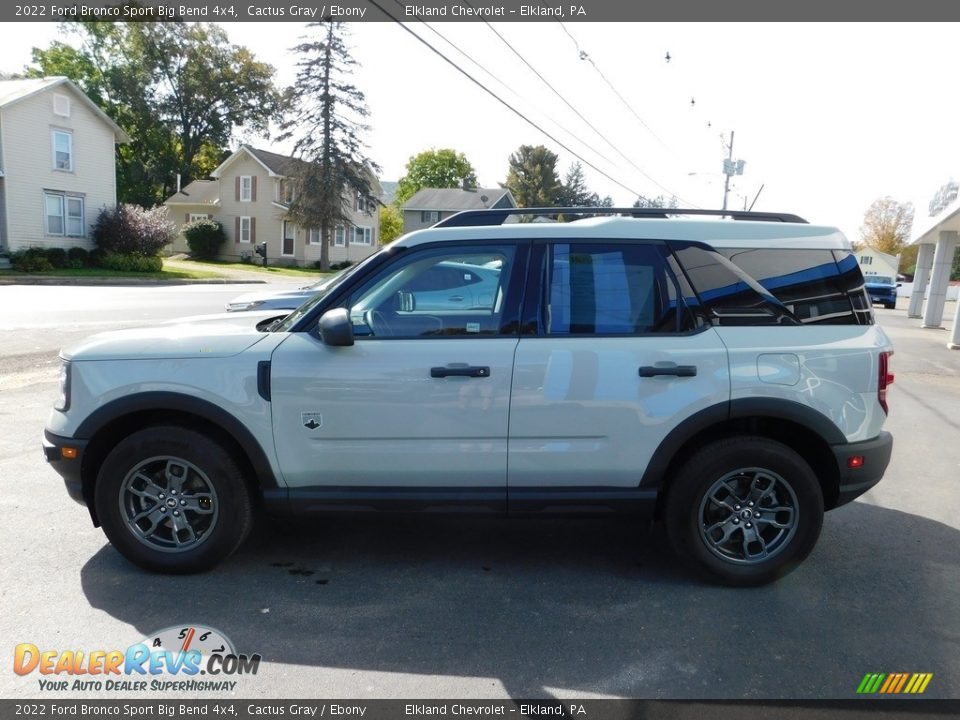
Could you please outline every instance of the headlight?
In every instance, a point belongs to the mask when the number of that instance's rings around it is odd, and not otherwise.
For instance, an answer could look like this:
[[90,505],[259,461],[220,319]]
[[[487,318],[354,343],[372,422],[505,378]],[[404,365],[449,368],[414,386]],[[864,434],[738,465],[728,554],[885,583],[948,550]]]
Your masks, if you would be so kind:
[[248,302],[228,303],[225,309],[229,312],[236,311],[243,311],[252,310],[257,308],[264,304],[265,301],[252,301],[254,302]]
[[59,396],[54,406],[54,409],[63,412],[69,409],[70,402],[71,378],[71,368],[70,363],[66,361],[62,361],[59,376]]

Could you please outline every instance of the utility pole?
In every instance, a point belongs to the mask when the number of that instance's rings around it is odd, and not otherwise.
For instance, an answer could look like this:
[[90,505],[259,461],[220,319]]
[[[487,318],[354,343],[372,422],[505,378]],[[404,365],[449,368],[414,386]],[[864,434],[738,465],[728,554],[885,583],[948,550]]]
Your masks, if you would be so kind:
[[728,197],[730,186],[730,178],[735,175],[742,175],[745,163],[744,160],[733,161],[733,154],[734,131],[731,131],[731,136],[728,148],[728,156],[724,159],[723,168],[723,173],[725,177],[724,193],[722,210],[726,211],[728,207]]
[[733,166],[733,154],[734,132],[735,131],[731,130],[731,137],[728,149],[728,155],[727,162],[724,163],[724,169],[725,181],[722,211],[726,211],[728,206],[728,199],[730,178],[732,174]]

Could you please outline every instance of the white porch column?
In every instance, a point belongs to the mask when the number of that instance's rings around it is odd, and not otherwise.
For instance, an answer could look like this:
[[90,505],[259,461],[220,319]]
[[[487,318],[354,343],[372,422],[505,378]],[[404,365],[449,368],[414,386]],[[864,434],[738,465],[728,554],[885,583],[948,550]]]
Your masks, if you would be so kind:
[[927,296],[924,310],[922,328],[941,328],[945,300],[953,258],[958,239],[958,233],[954,231],[940,231],[936,247],[931,273],[930,290]]
[[909,304],[908,317],[913,318],[918,318],[922,317],[923,302],[929,279],[934,256],[935,245],[931,243],[920,244],[915,270],[912,293]]

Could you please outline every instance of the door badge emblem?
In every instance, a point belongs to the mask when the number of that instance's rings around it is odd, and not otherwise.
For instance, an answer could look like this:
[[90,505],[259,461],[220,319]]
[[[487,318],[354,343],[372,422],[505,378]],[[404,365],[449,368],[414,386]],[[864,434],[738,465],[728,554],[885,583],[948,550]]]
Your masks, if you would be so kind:
[[314,430],[322,426],[323,422],[321,413],[315,412],[301,412],[301,421],[303,426],[311,430]]

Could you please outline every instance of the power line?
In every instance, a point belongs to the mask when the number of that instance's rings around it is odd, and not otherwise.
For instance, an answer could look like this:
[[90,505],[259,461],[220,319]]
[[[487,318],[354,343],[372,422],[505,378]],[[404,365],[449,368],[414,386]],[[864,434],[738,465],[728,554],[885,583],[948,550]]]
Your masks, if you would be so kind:
[[[608,145],[613,149],[628,163],[651,182],[665,192],[681,199],[673,192],[660,183],[640,167],[617,146],[613,143],[580,112],[518,51],[487,21],[481,17],[483,22],[534,74],[588,126]],[[587,59],[594,67],[597,72],[607,80],[585,52],[580,51],[581,58]],[[662,140],[644,123],[644,125],[662,144]],[[624,103],[626,102],[608,81],[607,82]],[[469,0],[464,0],[468,6],[474,7]],[[564,26],[564,30],[573,38]],[[684,200],[684,204],[691,204]]]
[[[424,26],[471,63],[518,99],[523,99],[520,94],[467,53],[443,35],[427,22],[419,20]],[[559,129],[564,132],[603,160],[613,165],[612,161],[602,153],[567,129],[552,117],[544,113],[544,117]],[[393,0],[401,7],[406,7],[400,0]]]
[[544,135],[587,165],[618,186],[630,193],[639,197],[640,193],[617,180],[582,156],[507,102],[462,68],[422,37],[418,35],[400,21],[375,0],[370,0],[371,4],[420,42],[485,92]]

